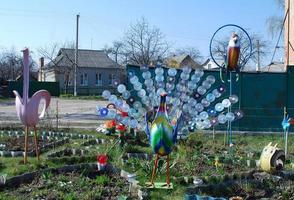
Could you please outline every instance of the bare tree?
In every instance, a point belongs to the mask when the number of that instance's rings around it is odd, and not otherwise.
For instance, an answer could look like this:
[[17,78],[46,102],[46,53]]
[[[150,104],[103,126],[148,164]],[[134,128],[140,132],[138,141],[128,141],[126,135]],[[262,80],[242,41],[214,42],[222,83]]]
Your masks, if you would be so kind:
[[65,89],[64,93],[65,92],[67,95],[69,83],[72,77],[73,77],[73,72],[75,63],[64,51],[62,55],[65,56],[66,60],[69,64],[66,66],[62,66],[62,67],[58,65],[58,59],[56,59],[58,53],[61,48],[65,48],[74,49],[75,45],[74,42],[66,42],[62,44],[57,43],[53,43],[49,45],[42,47],[41,46],[38,50],[39,56],[44,57],[44,59],[48,60],[49,62],[46,69],[50,69],[55,70],[55,72],[59,74],[64,75]]
[[51,62],[53,62],[53,61],[57,54],[59,50],[60,46],[61,45],[57,43],[54,43],[47,45],[43,47],[41,47],[37,50],[39,55],[39,56],[43,57]]
[[113,55],[114,59],[117,63],[124,64],[128,63],[137,64],[145,64],[149,65],[155,62],[160,58],[164,57],[169,49],[169,45],[160,29],[155,27],[151,27],[147,21],[143,16],[142,18],[135,23],[130,25],[124,35],[123,39],[119,41],[114,42],[111,48],[111,54]]
[[193,60],[197,62],[198,61],[200,62],[202,57],[200,52],[196,47],[186,46],[188,47],[180,48],[176,49],[175,51],[175,55],[189,55]]
[[[276,37],[283,28],[284,22],[284,17],[281,15],[273,15],[269,17],[266,22],[267,28],[269,34],[272,38]],[[285,0],[274,0],[279,9],[280,9],[284,10],[285,6]],[[283,37],[283,34],[282,35]]]
[[4,51],[0,56],[0,80],[1,82],[11,80],[15,80],[17,76],[21,75],[22,67],[22,58],[20,54],[21,53],[17,53],[12,47],[12,49]]
[[108,56],[112,58],[117,64],[122,64],[124,63],[126,59],[125,58],[125,53],[123,47],[124,49],[124,43],[121,41],[114,41],[111,47],[106,46],[103,48],[104,52],[108,54]]

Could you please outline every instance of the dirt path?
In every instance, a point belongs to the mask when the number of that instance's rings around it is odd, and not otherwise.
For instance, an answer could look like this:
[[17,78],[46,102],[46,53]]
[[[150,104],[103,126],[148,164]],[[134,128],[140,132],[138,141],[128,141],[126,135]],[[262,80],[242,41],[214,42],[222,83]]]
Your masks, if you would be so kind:
[[[101,106],[106,105],[107,101],[83,100],[68,100],[57,98],[53,98],[51,101],[47,117],[46,115],[46,120],[52,120],[52,124],[56,124],[57,103],[58,101],[58,111],[59,125],[62,126],[76,127],[87,128],[96,128],[101,122],[96,113],[96,108],[99,104]],[[14,99],[9,100],[0,102],[0,127],[6,126],[10,126],[14,124],[19,125],[20,123],[17,117],[15,107]],[[43,108],[40,106],[40,110]]]

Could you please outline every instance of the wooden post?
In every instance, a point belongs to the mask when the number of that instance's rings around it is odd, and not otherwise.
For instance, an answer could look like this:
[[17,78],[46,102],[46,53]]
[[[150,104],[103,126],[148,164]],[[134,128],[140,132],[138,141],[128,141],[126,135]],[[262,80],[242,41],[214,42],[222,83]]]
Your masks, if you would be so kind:
[[27,158],[28,144],[28,126],[25,126],[25,147],[24,151],[25,149],[24,156],[24,164],[27,164]]
[[170,172],[169,159],[169,155],[167,155],[167,172],[166,177],[167,175],[167,182],[166,180],[167,186],[168,187],[170,187]]
[[59,122],[58,123],[59,118],[59,114],[58,111],[59,113],[58,104],[58,99],[56,102],[56,129],[58,133],[58,124]]
[[35,125],[34,127],[34,141],[36,154],[38,161],[40,161],[39,154],[38,139],[37,134],[37,130]]
[[152,186],[154,183],[154,181],[157,169],[158,164],[159,156],[160,155],[156,154],[156,157],[153,170],[151,180],[151,182]]

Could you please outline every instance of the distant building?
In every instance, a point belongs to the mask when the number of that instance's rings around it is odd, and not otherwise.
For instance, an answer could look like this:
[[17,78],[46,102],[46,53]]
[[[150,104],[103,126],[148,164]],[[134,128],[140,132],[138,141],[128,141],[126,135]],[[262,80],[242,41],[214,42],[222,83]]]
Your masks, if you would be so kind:
[[[284,34],[285,52],[285,66],[294,66],[294,51],[293,47],[294,41],[294,4],[289,1],[290,0],[285,0],[285,14],[287,14],[286,19],[284,25]],[[289,2],[289,6],[288,4]]]
[[[80,95],[84,95],[101,94],[103,90],[107,89],[113,91],[115,91],[114,83],[117,81],[119,82],[123,82],[125,70],[111,59],[108,56],[104,51],[100,50],[95,50],[79,49],[78,52],[77,82],[77,93]],[[47,64],[44,68],[39,70],[42,74],[39,75],[43,81],[48,81],[59,82],[60,88],[61,93],[73,93],[74,77],[74,67],[75,49],[69,49],[63,48],[59,50],[56,58]]]
[[198,63],[189,55],[174,55],[174,56],[167,58],[165,62],[165,65],[170,66],[168,67],[180,68],[184,66],[189,66],[193,68],[196,68],[204,66]]
[[215,61],[209,60],[203,65],[203,69],[208,70],[210,70],[219,69],[219,65],[218,67],[214,62]]

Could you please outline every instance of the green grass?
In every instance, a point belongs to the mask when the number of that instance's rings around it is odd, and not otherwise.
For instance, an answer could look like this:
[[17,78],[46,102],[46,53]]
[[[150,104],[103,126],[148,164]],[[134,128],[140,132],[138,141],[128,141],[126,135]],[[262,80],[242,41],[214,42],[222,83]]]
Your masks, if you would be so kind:
[[60,97],[62,99],[69,99],[73,100],[71,99],[84,100],[103,100],[104,98],[102,96],[98,95],[82,96],[75,96],[72,94],[61,94]]
[[13,98],[0,97],[0,103],[10,102],[16,100]]
[[[151,199],[183,199],[186,188],[186,186],[178,181],[182,176],[198,176],[209,179],[211,175],[216,176],[222,176],[226,175],[226,166],[233,166],[232,172],[238,172],[247,171],[253,168],[245,166],[248,152],[254,156],[250,159],[259,159],[260,154],[265,146],[270,142],[277,143],[279,148],[283,149],[284,141],[281,133],[270,135],[244,136],[245,135],[233,135],[234,146],[231,150],[228,146],[224,145],[224,136],[218,133],[213,141],[212,135],[200,133],[196,133],[190,135],[186,141],[179,141],[170,157],[171,171],[171,180],[174,186],[174,190],[151,190]],[[94,145],[88,148],[90,156],[108,152],[109,161],[112,165],[130,172],[135,172],[141,185],[149,181],[155,155],[152,161],[147,161],[136,159],[131,159],[125,164],[122,163],[122,156],[127,152],[145,152],[151,154],[151,148],[139,146],[135,143],[131,145],[129,144],[122,147],[113,143],[108,143],[101,145]],[[57,167],[62,166],[67,163],[56,163],[46,160],[48,153],[61,150],[65,148],[85,148],[79,146],[86,140],[75,139],[64,145],[41,155],[41,161],[39,164],[35,157],[29,157],[29,164],[25,165],[21,164],[23,158],[6,158],[0,157],[0,163],[3,163],[5,167],[0,169],[0,174],[6,174],[10,177],[30,171],[34,171],[44,167]],[[294,163],[294,136],[290,134],[288,144],[288,151],[291,156],[288,157],[289,163],[284,167],[288,170],[293,170],[291,163]],[[95,131],[72,129],[70,132],[81,134],[89,134],[97,136],[98,138],[113,139],[115,138],[96,133]],[[165,181],[165,158],[163,158],[159,165],[158,173],[156,177],[156,181]],[[95,180],[97,184],[107,184],[107,177],[101,177]],[[215,159],[225,157],[225,160],[221,160],[221,165],[215,168]],[[74,195],[68,194],[68,199],[74,199]],[[204,171],[198,170],[202,165],[205,166]],[[7,199],[0,192],[0,199]],[[146,137],[142,137],[143,142],[148,142]]]

